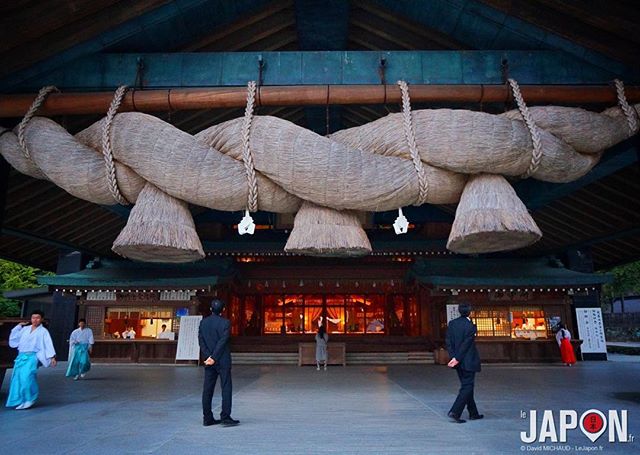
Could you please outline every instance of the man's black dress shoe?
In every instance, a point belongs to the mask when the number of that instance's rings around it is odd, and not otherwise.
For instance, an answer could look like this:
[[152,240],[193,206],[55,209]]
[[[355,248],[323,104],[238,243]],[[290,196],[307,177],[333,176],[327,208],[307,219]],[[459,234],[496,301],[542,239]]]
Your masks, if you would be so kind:
[[220,422],[223,426],[234,426],[239,424],[241,422],[238,420],[236,420],[230,417],[226,417],[228,418],[221,419]]
[[485,418],[483,414],[476,414],[478,415],[470,416],[469,415],[469,420],[477,420]]
[[220,420],[216,420],[215,418],[211,419],[203,419],[203,426],[209,426],[216,425],[220,423]]
[[460,416],[457,416],[451,412],[449,412],[448,415],[449,419],[450,417],[454,422],[459,423],[464,423],[467,421],[465,420],[460,418]]

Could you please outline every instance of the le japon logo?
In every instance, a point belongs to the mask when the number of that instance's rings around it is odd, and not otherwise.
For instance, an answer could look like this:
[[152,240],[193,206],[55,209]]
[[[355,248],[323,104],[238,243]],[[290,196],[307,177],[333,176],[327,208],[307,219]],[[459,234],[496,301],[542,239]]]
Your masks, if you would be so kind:
[[590,409],[580,415],[574,410],[559,410],[556,415],[552,410],[544,410],[539,420],[537,410],[530,410],[528,415],[525,411],[521,411],[521,419],[529,419],[529,431],[520,431],[520,438],[523,443],[567,442],[567,432],[580,430],[593,444],[606,433],[608,433],[608,442],[633,442],[635,436],[628,434],[628,410],[608,410],[606,414],[598,409]]

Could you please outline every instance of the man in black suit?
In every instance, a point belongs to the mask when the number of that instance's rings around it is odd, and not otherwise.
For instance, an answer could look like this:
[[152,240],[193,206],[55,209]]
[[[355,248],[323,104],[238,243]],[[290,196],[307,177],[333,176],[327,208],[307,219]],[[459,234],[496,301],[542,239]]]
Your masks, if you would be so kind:
[[460,417],[466,405],[470,420],[483,419],[483,415],[479,413],[474,398],[474,383],[475,373],[481,371],[480,358],[475,343],[477,329],[469,317],[471,310],[470,304],[461,303],[458,308],[461,316],[451,321],[448,326],[446,341],[448,353],[451,359],[447,366],[456,369],[461,385],[458,395],[448,414],[457,424],[466,422]]
[[[225,304],[220,299],[214,299],[211,303],[212,314],[201,321],[199,328],[199,341],[200,349],[205,359],[205,373],[202,400],[203,414],[203,425],[208,426],[220,423],[226,426],[238,425],[239,421],[231,418],[232,394],[231,363],[232,364],[229,344],[230,334],[230,321],[220,316]],[[215,385],[219,375],[221,379],[222,399],[221,421],[214,419],[212,411],[212,401]]]

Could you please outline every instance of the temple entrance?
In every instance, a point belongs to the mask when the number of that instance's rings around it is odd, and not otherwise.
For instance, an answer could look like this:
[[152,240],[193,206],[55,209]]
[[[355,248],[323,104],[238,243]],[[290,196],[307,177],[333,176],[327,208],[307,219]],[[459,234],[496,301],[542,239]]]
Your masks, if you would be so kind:
[[241,336],[272,335],[299,335],[315,333],[320,325],[325,325],[328,333],[333,335],[420,336],[420,309],[415,295],[406,293],[398,294],[374,293],[334,293],[318,294],[270,293],[266,292],[259,294],[232,295],[230,309],[233,323],[232,334]]

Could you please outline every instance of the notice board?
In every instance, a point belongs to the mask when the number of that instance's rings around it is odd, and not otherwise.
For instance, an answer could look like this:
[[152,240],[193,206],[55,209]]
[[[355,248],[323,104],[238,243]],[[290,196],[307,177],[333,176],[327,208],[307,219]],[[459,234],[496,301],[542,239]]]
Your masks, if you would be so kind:
[[199,360],[200,354],[198,335],[199,326],[202,319],[202,315],[195,316],[182,316],[180,319],[180,328],[176,353],[176,360]]

